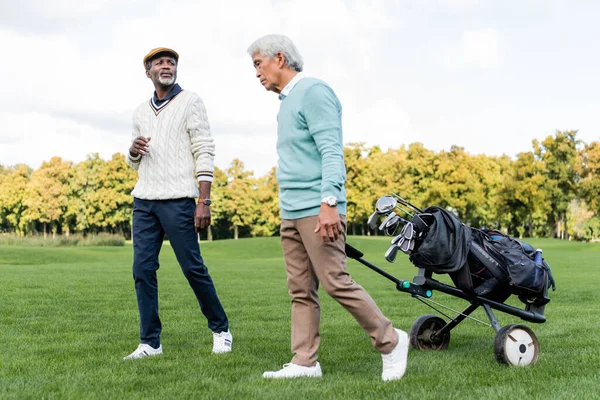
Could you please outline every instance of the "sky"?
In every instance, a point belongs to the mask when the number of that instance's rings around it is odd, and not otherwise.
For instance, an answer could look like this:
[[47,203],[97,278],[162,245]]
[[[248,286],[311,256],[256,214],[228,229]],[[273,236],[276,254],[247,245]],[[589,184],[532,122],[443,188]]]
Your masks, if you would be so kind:
[[559,130],[578,130],[578,138],[587,143],[600,140],[600,76],[599,25],[600,2],[581,0],[402,0],[391,1],[309,0],[24,0],[0,0],[0,47],[4,53],[0,67],[0,165],[23,163],[36,168],[55,155],[77,163],[96,151],[105,160],[117,152],[126,153],[131,141],[131,119],[134,108],[151,97],[154,89],[144,72],[142,57],[152,48],[166,46],[179,52],[178,81],[183,88],[200,94],[206,106],[216,147],[215,165],[225,170],[236,157],[257,175],[263,175],[276,165],[276,115],[280,104],[276,94],[265,90],[256,79],[247,47],[256,39],[271,32],[287,35],[294,41],[305,61],[305,74],[325,80],[337,94],[343,106],[344,142],[392,148],[417,142],[434,151],[448,150],[455,144],[472,154],[509,155],[531,150],[533,139],[541,140]]

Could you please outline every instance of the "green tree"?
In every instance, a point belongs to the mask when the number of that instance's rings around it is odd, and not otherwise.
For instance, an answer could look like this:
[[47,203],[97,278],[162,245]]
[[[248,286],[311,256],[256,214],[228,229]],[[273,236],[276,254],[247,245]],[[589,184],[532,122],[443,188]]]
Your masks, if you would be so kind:
[[344,157],[346,169],[346,177],[347,223],[352,234],[356,234],[356,226],[361,226],[361,234],[365,234],[365,224],[369,215],[373,212],[376,199],[376,195],[374,190],[377,186],[374,180],[372,165],[369,161],[370,157],[372,162],[376,158],[381,158],[381,150],[378,148],[369,149],[362,143],[354,143],[344,147]]
[[131,193],[137,180],[137,175],[134,170],[128,166],[124,155],[120,153],[116,153],[105,163],[102,184],[100,192],[103,196],[102,204],[103,213],[105,216],[102,226],[113,233],[122,232],[120,233],[130,232],[131,228],[133,199]]
[[211,207],[211,217],[212,223],[207,229],[207,239],[211,242],[213,239],[213,231],[221,225],[228,225],[227,217],[228,218],[227,208],[228,204],[226,203],[228,179],[226,172],[215,166],[213,181],[211,185],[211,198],[212,202]]
[[31,168],[25,165],[18,165],[13,168],[4,168],[0,176],[0,228],[10,231],[14,231],[22,235],[24,226],[23,216],[25,209],[25,191],[32,172]]
[[48,162],[43,162],[40,168],[33,173],[25,191],[25,202],[26,209],[24,213],[25,220],[29,222],[40,222],[43,226],[44,237],[46,237],[48,230],[48,223],[54,236],[58,231],[64,228],[65,233],[69,233],[69,225],[62,226],[69,204],[69,199],[72,194],[73,189],[71,183],[74,176],[74,171],[73,164],[68,161],[64,161],[59,157],[53,157]]
[[483,163],[481,158],[475,158],[468,154],[462,147],[452,146],[450,152],[442,151],[434,158],[434,178],[427,189],[428,197],[432,202],[442,207],[450,207],[464,223],[477,226],[487,221],[485,217],[488,213],[486,209],[486,190],[483,178],[487,173],[485,169],[487,165]]
[[570,237],[579,240],[589,240],[593,238],[594,232],[589,228],[594,228],[587,222],[594,218],[594,212],[588,209],[587,205],[583,200],[575,199],[570,203],[567,215],[567,226]]
[[537,158],[542,161],[547,179],[545,181],[545,189],[550,201],[551,212],[548,216],[549,223],[553,228],[553,236],[559,238],[565,238],[569,235],[566,229],[567,213],[570,202],[575,198],[577,185],[582,169],[582,165],[578,147],[580,143],[576,137],[577,131],[557,131],[555,136],[549,136],[540,143],[534,139],[534,152]]
[[583,162],[582,178],[579,185],[582,198],[584,198],[589,207],[596,215],[600,216],[600,142],[596,141],[584,146],[582,153],[582,164]]
[[276,179],[276,169],[272,168],[266,176],[256,179],[255,210],[254,215],[255,217],[251,227],[251,236],[272,236],[278,233],[280,224],[280,212],[278,192],[278,187]]
[[227,170],[228,183],[226,187],[226,192],[224,198],[225,211],[232,226],[234,231],[234,239],[239,239],[239,229],[242,227],[250,227],[254,221],[256,209],[255,207],[257,200],[255,196],[256,181],[252,171],[247,171],[244,166],[243,162],[238,159],[234,159],[231,165]]
[[543,163],[535,157],[534,152],[522,152],[517,155],[517,160],[513,163],[512,168],[506,171],[503,177],[504,183],[499,202],[500,208],[499,212],[503,217],[507,233],[521,237],[525,235],[530,236],[545,234],[548,225],[547,220],[547,215],[550,211],[550,203],[545,188],[546,175]]

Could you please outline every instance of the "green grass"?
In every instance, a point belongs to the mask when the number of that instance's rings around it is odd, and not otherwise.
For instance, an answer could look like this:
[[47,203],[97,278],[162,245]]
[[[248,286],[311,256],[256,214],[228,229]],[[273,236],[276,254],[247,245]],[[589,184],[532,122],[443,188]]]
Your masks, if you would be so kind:
[[[467,320],[453,330],[449,349],[442,352],[410,351],[407,374],[400,382],[380,382],[381,359],[353,318],[322,292],[322,343],[319,357],[325,375],[319,380],[264,381],[262,371],[275,369],[290,360],[290,303],[280,246],[277,238],[202,243],[203,254],[229,317],[234,340],[233,354],[211,355],[212,337],[193,295],[168,245],[163,247],[159,283],[164,356],[123,363],[122,358],[138,344],[138,318],[131,271],[132,247],[49,248],[0,246],[0,398],[112,398],[318,399],[393,398],[426,399],[498,399],[595,398],[600,386],[600,245],[544,240],[529,240],[534,246],[543,247],[545,258],[551,263],[558,286],[546,311],[547,323],[530,324],[541,342],[541,360],[532,368],[512,368],[497,364],[493,355],[493,329]],[[415,318],[433,311],[408,295],[396,291],[392,283],[352,260],[347,267],[355,280],[366,288],[395,326],[408,330]],[[386,238],[349,238],[348,242],[366,252],[366,258],[402,279],[412,279],[416,270],[402,254],[393,265],[382,259],[389,242]],[[434,291],[433,299],[456,309],[464,307],[466,302]],[[497,312],[500,324],[521,323],[521,319]],[[486,320],[480,309],[473,316]]]

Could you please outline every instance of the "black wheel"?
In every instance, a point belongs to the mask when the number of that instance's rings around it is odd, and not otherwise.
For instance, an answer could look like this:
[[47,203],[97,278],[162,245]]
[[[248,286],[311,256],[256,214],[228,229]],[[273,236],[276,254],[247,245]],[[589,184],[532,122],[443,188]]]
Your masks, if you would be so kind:
[[446,325],[445,321],[441,318],[435,315],[423,315],[416,320],[411,327],[410,334],[410,343],[412,348],[422,350],[443,350],[447,349],[450,341],[450,332],[446,332],[445,334],[438,336],[434,336],[440,329]]
[[538,339],[532,330],[526,326],[522,325],[512,324],[502,328],[497,332],[494,343],[494,351],[496,360],[500,363],[505,364],[519,366],[527,366],[535,364],[538,361],[540,348]]

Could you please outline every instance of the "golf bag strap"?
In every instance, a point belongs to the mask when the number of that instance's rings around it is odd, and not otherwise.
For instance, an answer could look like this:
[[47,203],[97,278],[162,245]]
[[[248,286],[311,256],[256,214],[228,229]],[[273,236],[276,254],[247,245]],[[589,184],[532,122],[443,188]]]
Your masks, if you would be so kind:
[[475,288],[474,290],[472,279],[466,261],[464,266],[458,270],[448,274],[457,288],[466,293],[472,295],[476,295]]

